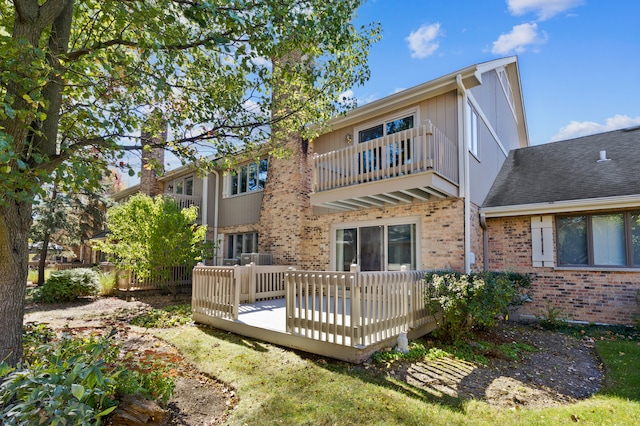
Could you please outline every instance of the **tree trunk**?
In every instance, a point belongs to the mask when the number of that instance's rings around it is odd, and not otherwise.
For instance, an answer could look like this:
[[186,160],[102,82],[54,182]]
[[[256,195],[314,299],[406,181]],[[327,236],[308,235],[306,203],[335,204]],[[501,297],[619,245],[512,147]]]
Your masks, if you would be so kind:
[[46,260],[48,252],[48,247],[50,239],[50,234],[47,232],[42,242],[42,247],[40,251],[40,256],[38,266],[38,287],[44,284],[45,277],[44,276],[45,274]]
[[0,297],[0,361],[5,360],[10,366],[15,366],[22,357],[22,336],[25,292],[28,273],[28,238],[32,220],[31,215],[31,202],[22,202],[8,201],[0,204],[0,293],[3,297]]

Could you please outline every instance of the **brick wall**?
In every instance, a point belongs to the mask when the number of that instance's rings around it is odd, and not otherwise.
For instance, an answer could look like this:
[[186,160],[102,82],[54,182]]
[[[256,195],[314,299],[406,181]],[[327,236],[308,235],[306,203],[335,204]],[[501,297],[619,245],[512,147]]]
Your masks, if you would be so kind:
[[331,225],[349,222],[364,222],[392,218],[397,219],[403,217],[411,218],[419,217],[419,224],[421,235],[420,246],[422,269],[434,269],[451,268],[460,271],[464,270],[464,234],[463,203],[461,199],[448,199],[443,200],[423,202],[384,208],[372,208],[355,211],[310,216],[305,225],[305,237],[302,244],[303,249],[300,264],[304,269],[328,270],[330,266],[331,240],[330,242]]
[[598,323],[617,324],[633,324],[634,316],[640,314],[640,308],[636,299],[640,286],[640,272],[634,271],[566,270],[558,270],[548,267],[533,267],[531,248],[531,216],[487,219],[489,238],[489,270],[511,270],[531,274],[533,281],[533,290],[532,301],[520,309],[519,313],[527,315],[544,316],[548,311],[548,305],[558,309],[572,320]]
[[272,253],[274,264],[299,264],[303,251],[302,247],[304,239],[308,238],[305,224],[310,213],[310,206],[309,197],[311,181],[311,169],[308,161],[309,151],[309,144],[294,134],[283,145],[290,150],[290,155],[286,158],[269,157],[269,167],[257,229],[259,233],[259,252]]

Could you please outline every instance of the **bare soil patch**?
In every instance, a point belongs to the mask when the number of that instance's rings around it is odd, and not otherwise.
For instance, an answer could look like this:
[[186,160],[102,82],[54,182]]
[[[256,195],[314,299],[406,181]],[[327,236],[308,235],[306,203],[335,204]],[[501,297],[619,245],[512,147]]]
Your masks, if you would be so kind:
[[535,351],[520,351],[516,360],[510,359],[498,351],[485,353],[488,363],[484,366],[449,358],[444,358],[432,361],[412,363],[394,363],[387,368],[387,373],[413,386],[428,389],[454,397],[482,400],[499,407],[518,408],[541,408],[568,404],[595,394],[602,386],[604,379],[603,367],[595,352],[595,341],[587,336],[581,339],[543,329],[532,324],[521,324],[513,322],[503,322],[496,328],[477,334],[477,340],[496,344],[523,343],[533,347]]
[[[499,354],[487,354],[488,365],[480,366],[447,358],[435,361],[410,363],[395,362],[387,367],[365,362],[362,368],[380,369],[380,373],[390,375],[413,386],[464,399],[478,399],[500,407],[516,407],[539,408],[567,404],[592,395],[600,389],[604,379],[603,369],[594,349],[594,341],[587,337],[581,339],[527,325],[504,321],[499,327],[478,336],[478,340],[489,341],[497,344],[514,342],[525,343],[535,348],[535,352],[521,352],[517,360],[507,359]],[[102,298],[91,301],[53,305],[30,305],[26,307],[25,322],[46,323],[55,329],[94,331],[118,329],[117,337],[124,351],[143,356],[154,356],[177,362],[176,381],[177,385],[173,396],[168,405],[169,416],[161,425],[210,425],[221,424],[238,400],[233,388],[201,373],[188,364],[172,346],[154,337],[148,330],[130,325],[128,321],[150,309],[190,302],[190,295],[180,295],[177,301],[171,296],[153,296],[127,302],[117,298]]]

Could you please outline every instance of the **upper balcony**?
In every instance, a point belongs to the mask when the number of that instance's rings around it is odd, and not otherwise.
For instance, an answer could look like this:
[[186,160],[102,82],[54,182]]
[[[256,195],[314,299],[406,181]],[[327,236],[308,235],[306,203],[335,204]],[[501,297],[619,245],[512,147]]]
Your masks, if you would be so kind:
[[187,195],[171,193],[165,193],[166,196],[170,197],[176,201],[180,208],[187,208],[194,205],[198,207],[198,214],[197,218],[200,219],[202,215],[202,197],[194,195]]
[[458,147],[428,120],[425,125],[395,133],[365,142],[354,144],[345,148],[321,154],[315,154],[312,161],[313,175],[311,205],[341,210],[352,210],[428,200],[434,197],[441,198],[458,196]]

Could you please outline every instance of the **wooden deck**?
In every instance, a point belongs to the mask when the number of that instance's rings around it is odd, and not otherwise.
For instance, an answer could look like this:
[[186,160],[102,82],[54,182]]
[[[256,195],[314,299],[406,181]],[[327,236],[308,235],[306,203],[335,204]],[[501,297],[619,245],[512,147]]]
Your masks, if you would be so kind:
[[241,267],[230,268],[218,267],[196,267],[194,271],[193,296],[193,317],[195,322],[206,324],[217,328],[278,345],[359,364],[371,357],[373,353],[383,348],[396,346],[398,335],[404,331],[411,340],[433,331],[437,326],[435,317],[426,312],[422,298],[424,284],[418,271],[374,273],[351,273],[290,271],[284,274],[282,286],[286,288],[286,296],[265,300],[257,300],[253,303],[240,303],[241,288],[248,275]]

